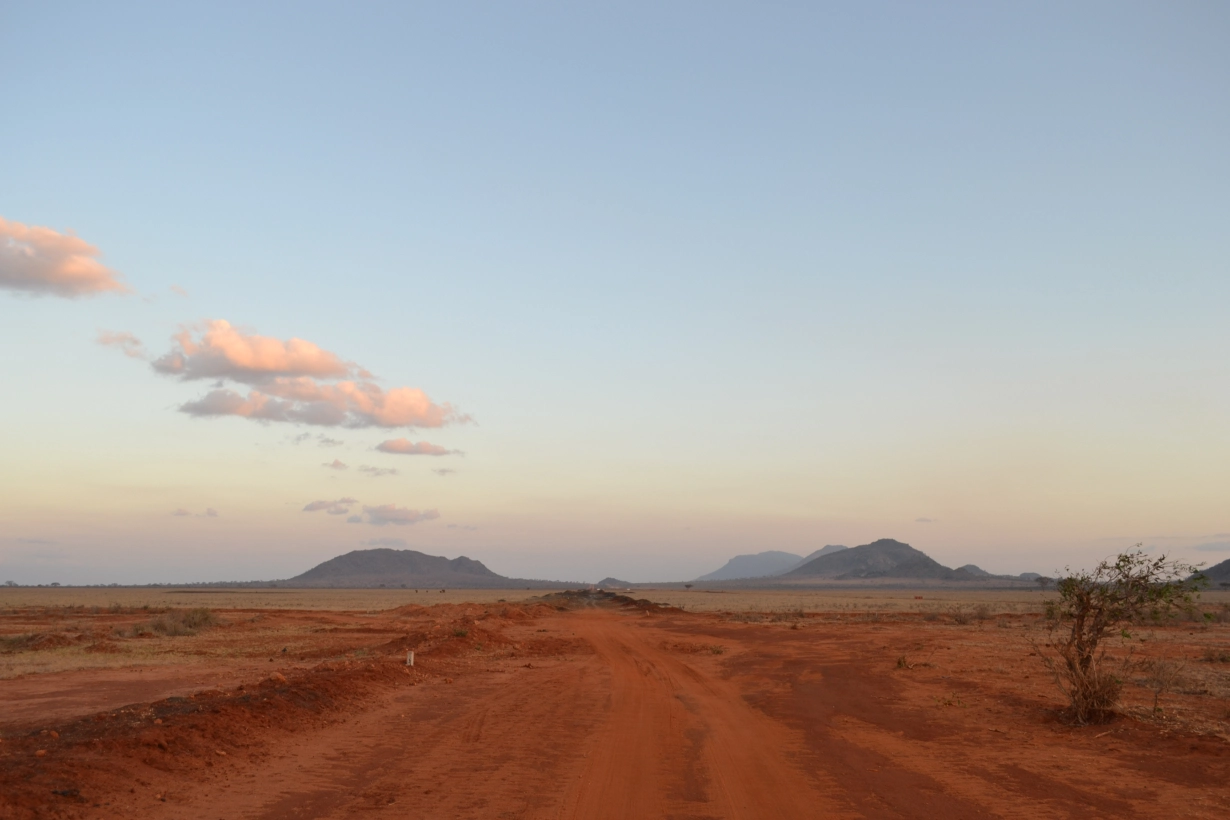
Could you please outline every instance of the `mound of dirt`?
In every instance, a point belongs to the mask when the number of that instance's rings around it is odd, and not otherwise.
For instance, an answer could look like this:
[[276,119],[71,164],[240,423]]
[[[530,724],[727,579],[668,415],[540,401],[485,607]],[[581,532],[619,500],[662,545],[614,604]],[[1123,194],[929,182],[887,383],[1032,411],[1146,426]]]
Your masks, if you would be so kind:
[[52,732],[33,726],[8,726],[4,740],[5,755],[0,771],[3,817],[24,818],[60,817],[69,806],[88,804],[96,794],[119,791],[118,782],[146,785],[140,775],[149,771],[188,775],[205,768],[240,766],[263,757],[273,734],[292,733],[322,726],[363,701],[375,687],[422,678],[422,673],[388,661],[361,663],[347,661],[321,664],[303,673],[289,676],[276,671],[260,682],[226,692],[214,690],[76,719]]
[[551,605],[560,610],[591,608],[598,607],[612,609],[618,608],[633,609],[650,612],[682,612],[676,607],[655,603],[645,599],[637,599],[602,590],[578,589],[549,594],[535,599]]

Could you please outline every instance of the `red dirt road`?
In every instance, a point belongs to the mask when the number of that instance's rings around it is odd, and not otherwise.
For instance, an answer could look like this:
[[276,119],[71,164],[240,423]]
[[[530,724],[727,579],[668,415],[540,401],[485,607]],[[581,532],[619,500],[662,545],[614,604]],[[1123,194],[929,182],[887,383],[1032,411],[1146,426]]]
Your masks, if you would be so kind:
[[609,673],[610,701],[605,720],[591,742],[593,754],[557,817],[578,818],[687,817],[701,806],[706,815],[728,818],[777,817],[838,817],[844,814],[838,804],[824,795],[836,792],[831,782],[820,783],[791,760],[788,751],[802,747],[800,739],[785,727],[745,704],[737,689],[654,646],[660,635],[629,626],[626,616],[586,612],[578,617],[574,628],[594,649]]
[[[380,643],[383,656],[369,662],[330,662],[235,691],[206,693],[58,724],[58,740],[32,724],[4,721],[0,760],[0,818],[350,818],[378,811],[385,817],[434,818],[873,818],[1230,817],[1230,747],[1222,737],[1198,736],[1124,717],[1106,726],[1072,728],[1056,720],[1056,696],[1011,631],[927,626],[920,622],[751,624],[668,611],[590,608],[563,612],[541,606],[514,616],[493,606],[387,614],[421,652],[412,673],[399,663],[404,645]],[[907,649],[932,660],[900,669],[894,662]]]

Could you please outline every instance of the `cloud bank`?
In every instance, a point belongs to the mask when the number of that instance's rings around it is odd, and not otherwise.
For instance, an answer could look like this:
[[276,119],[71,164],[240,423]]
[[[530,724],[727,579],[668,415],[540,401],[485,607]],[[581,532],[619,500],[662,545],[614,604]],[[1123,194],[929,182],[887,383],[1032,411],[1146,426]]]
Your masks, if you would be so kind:
[[98,262],[100,250],[71,233],[61,233],[46,227],[30,226],[0,218],[0,287],[35,295],[52,295],[67,298],[96,295],[109,292],[128,293],[131,289],[120,281],[119,274]]

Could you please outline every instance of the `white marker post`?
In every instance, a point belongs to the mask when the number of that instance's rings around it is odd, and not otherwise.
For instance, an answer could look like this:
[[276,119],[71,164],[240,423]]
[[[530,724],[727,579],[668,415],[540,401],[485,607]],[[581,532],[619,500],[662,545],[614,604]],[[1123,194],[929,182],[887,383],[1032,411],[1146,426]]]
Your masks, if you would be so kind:
[[413,667],[414,665],[414,651],[408,651],[406,662],[406,666]]

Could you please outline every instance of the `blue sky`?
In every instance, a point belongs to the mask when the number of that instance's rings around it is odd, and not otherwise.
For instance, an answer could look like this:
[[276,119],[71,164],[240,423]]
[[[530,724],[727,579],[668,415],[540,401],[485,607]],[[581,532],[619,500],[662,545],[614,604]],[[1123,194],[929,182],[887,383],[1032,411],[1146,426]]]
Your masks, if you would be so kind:
[[[1221,4],[622,4],[608,10],[552,4],[214,4],[199,6],[0,3],[1,218],[81,236],[136,292],[73,299],[0,292],[0,361],[12,390],[0,410],[10,455],[0,466],[0,572],[29,582],[279,577],[383,537],[436,553],[471,555],[510,575],[585,578],[692,578],[737,553],[899,537],[947,562],[1015,572],[1087,562],[1137,540],[1207,560],[1230,527],[1223,491],[1230,485],[1229,156],[1230,13]],[[412,386],[473,416],[476,425],[323,428],[176,412],[207,392],[94,343],[99,330],[132,333],[157,358],[183,325],[221,319],[262,337],[304,339],[376,374],[386,388]],[[440,514],[403,526],[347,525],[300,511],[310,501],[344,497]],[[402,436],[465,452],[448,457],[389,456],[373,446]],[[304,431],[345,442],[331,449],[293,439]],[[377,479],[356,474],[361,465],[400,471]],[[338,456],[353,468],[343,474],[320,465]]]

